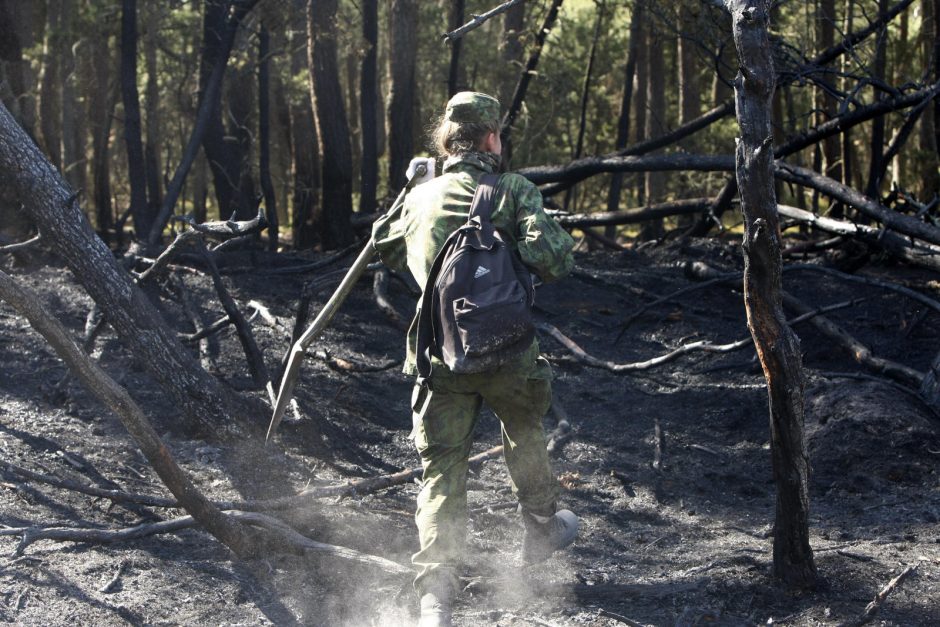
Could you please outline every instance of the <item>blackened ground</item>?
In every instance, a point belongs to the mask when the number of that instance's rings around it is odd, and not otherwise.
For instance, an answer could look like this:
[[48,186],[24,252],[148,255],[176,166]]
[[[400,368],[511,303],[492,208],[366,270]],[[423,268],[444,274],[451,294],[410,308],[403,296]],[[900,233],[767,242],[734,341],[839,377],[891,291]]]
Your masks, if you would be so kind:
[[[563,504],[581,516],[584,530],[572,549],[537,567],[524,568],[517,560],[521,534],[502,461],[487,462],[469,478],[470,519],[467,570],[455,618],[458,625],[618,625],[604,610],[644,624],[835,625],[859,615],[879,590],[909,564],[919,569],[888,597],[876,619],[890,625],[940,624],[940,439],[937,418],[913,396],[884,381],[846,378],[841,374],[863,372],[849,357],[805,323],[798,326],[806,367],[806,427],[812,466],[810,532],[822,583],[818,592],[789,593],[769,579],[775,491],[770,466],[767,404],[762,375],[750,348],[722,355],[695,353],[641,373],[620,375],[579,365],[554,339],[542,338],[542,348],[556,364],[555,392],[573,422],[573,437],[552,462],[563,486]],[[239,562],[203,531],[192,530],[113,545],[35,543],[18,559],[11,557],[20,537],[0,535],[0,620],[22,624],[153,624],[404,625],[414,621],[416,604],[408,581],[332,558],[285,556]],[[260,459],[256,449],[166,433],[170,448],[201,489],[219,499],[289,494],[305,487],[391,472],[418,464],[410,440],[410,381],[395,368],[366,374],[333,369],[321,358],[306,361],[296,395],[304,417],[283,423],[277,443]],[[578,275],[539,289],[539,317],[559,328],[594,356],[618,363],[645,360],[693,340],[727,343],[747,336],[740,287],[714,285],[649,309],[624,328],[621,323],[644,304],[689,284],[681,265],[696,259],[722,271],[741,270],[740,249],[733,243],[705,240],[615,253],[580,253]],[[0,302],[0,458],[21,466],[98,485],[163,494],[162,485],[116,420],[74,382],[49,348],[10,307]],[[862,303],[827,315],[881,355],[925,372],[939,347],[940,315],[893,293],[801,270],[785,275],[785,288],[815,307],[863,297]],[[362,497],[318,502],[288,513],[290,524],[314,539],[355,548],[407,564],[417,544],[412,515],[417,485],[409,484]],[[125,507],[1,474],[0,523],[8,527],[44,525],[120,528],[179,514],[143,507]],[[287,349],[297,300],[304,284],[342,266],[343,261],[308,275],[271,273],[276,261],[255,252],[230,255],[226,281],[244,310],[252,299],[270,308],[281,327],[255,319],[252,327],[272,371]],[[363,280],[316,348],[345,361],[372,365],[402,358],[403,335],[375,306],[370,281]],[[47,254],[0,258],[0,266],[33,291],[78,336],[92,302],[63,267]],[[94,356],[143,405],[162,433],[180,417],[145,371],[108,328],[96,344]],[[209,356],[215,374],[242,391],[251,387],[241,347],[231,329],[215,337]],[[207,323],[222,315],[209,280],[200,273],[180,274]],[[939,296],[934,277],[902,267],[873,267],[864,271]],[[498,421],[487,411],[479,419],[476,451],[498,444]],[[183,333],[193,330],[177,303],[154,290],[170,322]],[[407,318],[414,299],[401,282],[391,281],[390,298]],[[661,431],[661,468],[654,468],[656,423]],[[124,565],[118,584],[109,592],[99,591]],[[332,290],[330,285],[313,299],[317,311]],[[243,271],[255,262],[269,270]]]

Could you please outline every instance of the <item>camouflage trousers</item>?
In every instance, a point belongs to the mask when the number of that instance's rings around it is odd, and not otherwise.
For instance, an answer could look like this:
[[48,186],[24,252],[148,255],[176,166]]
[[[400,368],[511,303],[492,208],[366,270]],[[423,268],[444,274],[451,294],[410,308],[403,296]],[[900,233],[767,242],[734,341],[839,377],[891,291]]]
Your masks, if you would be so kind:
[[540,355],[535,341],[525,354],[496,370],[478,374],[455,374],[436,361],[429,386],[416,386],[412,400],[414,428],[412,435],[423,465],[422,487],[418,496],[415,519],[419,534],[420,550],[411,560],[419,572],[414,585],[419,594],[434,586],[456,586],[457,567],[463,555],[466,533],[467,511],[466,480],[473,432],[483,401],[495,412],[502,424],[502,440],[513,491],[524,510],[541,515],[554,514],[558,487],[549,464],[541,420],[551,403],[551,367]]

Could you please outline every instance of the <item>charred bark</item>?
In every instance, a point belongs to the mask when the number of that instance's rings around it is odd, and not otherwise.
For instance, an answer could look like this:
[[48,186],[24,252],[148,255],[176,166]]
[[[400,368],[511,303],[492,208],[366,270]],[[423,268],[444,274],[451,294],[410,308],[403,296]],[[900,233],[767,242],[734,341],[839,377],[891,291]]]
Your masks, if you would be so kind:
[[416,82],[415,76],[417,41],[417,0],[392,0],[389,7],[390,35],[389,45],[394,54],[389,58],[390,92],[388,98],[388,142],[389,168],[388,177],[389,185],[392,190],[400,189],[405,184],[407,167],[414,154],[414,117]]
[[360,123],[361,139],[360,192],[359,212],[370,213],[377,210],[378,153],[378,100],[377,77],[378,27],[378,11],[377,0],[362,0],[362,34],[366,49],[362,59],[360,73]]
[[58,173],[12,118],[5,107],[0,107],[0,170],[6,173],[5,184],[17,195],[25,210],[39,227],[44,240],[51,244],[98,305],[122,341],[159,383],[167,395],[185,415],[184,420],[176,423],[177,427],[228,436],[244,437],[251,415],[265,415],[250,397],[236,397],[198,366],[190,352],[180,343],[143,292],[134,285],[128,275],[101,240],[97,238],[77,202]]
[[727,5],[732,13],[734,39],[741,65],[735,86],[736,108],[740,133],[736,153],[736,172],[745,222],[744,242],[745,260],[744,287],[747,320],[768,385],[773,469],[777,492],[773,550],[773,573],[790,587],[811,588],[816,585],[816,570],[809,542],[808,511],[809,507],[808,484],[809,467],[803,428],[804,419],[803,378],[799,340],[787,324],[781,302],[781,259],[773,177],[771,105],[775,76],[768,33],[770,0],[728,0]]
[[[640,44],[639,38],[642,32],[640,26],[643,19],[643,11],[644,3],[640,0],[635,0],[631,17],[629,39],[622,95],[617,125],[616,149],[618,152],[626,148],[630,138],[630,112],[633,96],[633,83],[636,72],[637,55]],[[609,213],[619,210],[623,181],[622,173],[612,174],[607,200],[607,209]],[[612,232],[608,230],[606,235],[613,236]]]
[[144,413],[131,396],[83,352],[60,323],[46,313],[36,298],[19,288],[9,276],[0,271],[0,297],[11,303],[50,344],[84,385],[117,415],[155,471],[183,508],[209,532],[240,556],[246,557],[251,554],[256,542],[251,533],[240,523],[225,515],[199,491],[175,461]]
[[354,237],[350,221],[352,210],[352,157],[348,125],[344,106],[337,62],[337,35],[335,22],[338,5],[337,0],[309,0],[307,16],[308,24],[308,56],[311,96],[319,141],[320,179],[322,187],[321,206],[315,220],[315,226],[324,248],[338,248],[350,244]]
[[[462,38],[457,38],[449,41],[451,46],[451,51],[448,75],[448,93],[449,97],[455,95],[460,89],[460,59],[462,47]],[[465,0],[454,0],[452,7],[451,20],[451,31],[455,30],[463,25],[465,12]]]
[[143,147],[139,97],[137,85],[137,0],[123,0],[121,28],[121,89],[124,108],[124,130],[128,167],[128,181],[130,188],[130,211],[134,224],[134,229],[138,240],[146,238],[155,219],[148,207],[146,185],[146,173]]
[[266,25],[262,23],[259,31],[258,92],[259,126],[259,176],[265,204],[265,214],[268,224],[268,249],[275,252],[278,248],[279,226],[279,219],[277,211],[276,197],[270,171],[271,116],[270,107],[270,36]]
[[[158,215],[149,234],[148,245],[153,248],[160,242],[163,230],[167,224],[182,190],[185,179],[196,158],[198,150],[210,127],[214,112],[218,105],[222,83],[230,52],[240,23],[256,4],[259,0],[244,0],[234,5],[231,15],[221,25],[225,27],[220,31],[221,43],[218,54],[205,77],[205,84],[200,80],[201,87],[199,105],[193,129],[172,179],[167,187],[166,193]],[[203,51],[203,62],[207,52]],[[211,157],[207,154],[207,159],[211,161]]]
[[511,139],[512,127],[522,107],[530,81],[536,70],[545,41],[556,21],[563,0],[552,0],[551,4],[541,27],[536,35],[533,49],[530,55],[517,83],[510,103],[502,121],[501,139],[503,144],[507,144]]

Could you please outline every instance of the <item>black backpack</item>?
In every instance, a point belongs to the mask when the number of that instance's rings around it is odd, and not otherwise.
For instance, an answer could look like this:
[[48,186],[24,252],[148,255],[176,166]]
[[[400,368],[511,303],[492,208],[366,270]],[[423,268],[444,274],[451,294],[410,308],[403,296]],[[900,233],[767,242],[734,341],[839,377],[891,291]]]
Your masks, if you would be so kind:
[[426,380],[431,375],[431,356],[438,357],[455,373],[476,373],[492,370],[524,352],[535,338],[531,310],[534,300],[534,290],[531,275],[490,221],[499,175],[488,174],[483,176],[476,190],[466,223],[451,234],[435,258],[425,286],[418,316],[417,341],[417,367],[420,380]]

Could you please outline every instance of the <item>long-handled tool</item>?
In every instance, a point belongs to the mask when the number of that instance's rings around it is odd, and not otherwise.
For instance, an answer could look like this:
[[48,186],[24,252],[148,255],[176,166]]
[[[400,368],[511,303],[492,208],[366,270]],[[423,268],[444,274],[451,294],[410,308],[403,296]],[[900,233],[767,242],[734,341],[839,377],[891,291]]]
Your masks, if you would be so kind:
[[[349,294],[357,281],[369,264],[375,252],[372,238],[364,247],[336,290],[314,320],[299,339],[293,344],[283,377],[266,437],[266,443],[272,438],[281,420],[292,397],[301,363],[308,347],[330,323],[338,310]],[[428,160],[415,160],[409,170],[409,179],[386,215],[391,216],[400,211],[407,193],[416,183],[423,180],[428,173]]]

